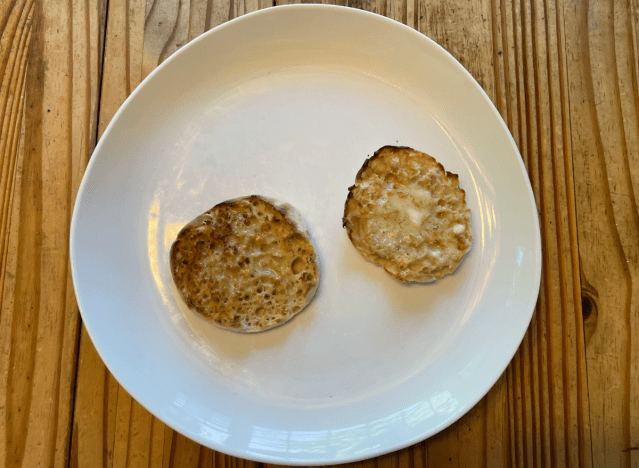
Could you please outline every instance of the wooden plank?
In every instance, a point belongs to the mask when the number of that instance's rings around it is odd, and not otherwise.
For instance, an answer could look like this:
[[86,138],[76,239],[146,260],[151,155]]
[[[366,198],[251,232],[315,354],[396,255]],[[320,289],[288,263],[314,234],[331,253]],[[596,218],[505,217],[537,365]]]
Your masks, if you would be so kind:
[[426,441],[428,457],[426,466],[430,468],[441,467],[476,466],[485,459],[483,430],[484,426],[486,409],[485,404],[481,403],[473,408],[461,419],[447,429],[437,434]]
[[[27,57],[31,34],[31,26],[33,15],[33,3],[26,1],[3,5],[0,27],[0,122],[0,155],[2,159],[0,182],[0,290],[2,294],[0,301],[0,399],[0,441],[0,460],[8,464],[21,456],[14,451],[22,450],[24,438],[14,432],[25,420],[16,416],[14,407],[9,406],[12,401],[8,392],[16,389],[10,384],[18,384],[24,392],[28,392],[24,376],[9,382],[10,367],[14,366],[12,354],[17,350],[12,341],[12,334],[15,279],[17,264],[16,246],[18,241],[16,226],[19,222],[19,197],[14,197],[15,193],[21,193],[22,164],[24,156],[24,95]],[[24,401],[26,395],[22,393],[18,399]]]
[[[368,11],[382,15],[386,15],[387,11],[387,0],[348,0],[346,6],[360,9]],[[279,5],[281,0],[278,0],[278,5]]]
[[[15,407],[10,406],[13,401],[23,401],[27,398],[28,386],[25,377],[9,380],[10,368],[14,368],[16,348],[12,334],[13,323],[14,295],[17,266],[18,227],[20,219],[20,199],[23,161],[25,152],[24,143],[24,98],[27,52],[30,44],[33,4],[27,1],[14,3],[10,9],[3,10],[3,21],[0,27],[0,74],[3,78],[0,88],[0,153],[2,160],[2,177],[0,181],[0,189],[2,215],[0,219],[1,259],[0,279],[2,286],[0,308],[0,431],[0,462],[5,466],[14,466],[20,462],[25,441],[24,435],[15,432],[23,423],[24,419],[16,415]],[[16,398],[10,397],[9,391],[14,392],[17,386],[22,393]]]
[[[0,90],[0,99],[3,105],[2,122],[2,228],[3,288],[1,325],[2,419],[0,426],[5,437],[1,457],[4,466],[66,466],[69,454],[71,416],[78,331],[78,317],[68,267],[68,224],[83,165],[88,159],[91,144],[86,135],[91,126],[91,111],[97,104],[96,80],[90,75],[99,54],[94,42],[86,39],[99,37],[86,10],[78,11],[73,2],[14,2],[2,15],[2,42],[3,86]],[[19,166],[20,174],[15,177],[17,139],[16,128],[24,127]],[[82,41],[73,46],[77,31],[83,31]],[[5,235],[12,231],[7,245]],[[24,82],[25,63],[29,64]],[[28,62],[24,54],[28,47]]]
[[[0,38],[0,75],[2,79],[0,83],[0,153],[2,160],[0,179],[0,232],[0,249],[2,266],[6,261],[9,223],[12,206],[11,200],[14,193],[14,185],[18,155],[20,130],[23,122],[25,76],[27,56],[30,40],[33,9],[33,1],[15,2],[11,9],[7,9],[4,20],[0,27],[2,31]],[[3,274],[0,280],[0,285],[4,283],[5,278]]]
[[[3,398],[3,407],[0,411],[1,418],[0,423],[0,434],[6,442],[0,445],[0,459],[8,466],[16,466],[20,461],[21,455],[16,451],[22,447],[22,437],[13,431],[19,428],[15,416],[11,411],[7,390],[12,381],[4,378],[0,384],[0,394]],[[15,289],[16,274],[18,263],[17,247],[19,238],[19,229],[13,229],[9,234],[6,266],[3,272],[5,277],[3,293],[2,314],[0,318],[0,332],[2,337],[10,337],[11,333],[13,317],[11,313],[15,299],[12,293]],[[21,144],[18,149],[14,192],[19,196],[14,195],[11,210],[10,226],[17,226],[20,219],[20,202],[19,195],[21,191],[22,169],[24,163],[25,145]],[[15,352],[15,348],[9,339],[0,340],[1,348],[1,369],[3,377],[8,376],[8,369],[11,364],[13,368],[13,362],[9,359],[11,350]],[[21,140],[23,143],[25,133],[24,118],[20,133]]]
[[145,77],[161,63],[189,40],[190,6],[189,0],[170,0],[166,1],[154,0],[151,5],[147,15],[143,32],[143,76]]
[[461,0],[420,0],[419,4],[420,20],[420,31],[442,46],[456,58],[473,76],[492,99],[494,99],[495,73],[493,66],[493,21],[491,13],[492,9],[491,0],[484,0],[472,2]]
[[[104,405],[106,373],[104,365],[90,341],[84,327],[82,329],[80,345],[73,426],[70,466],[76,468],[93,464],[97,466],[105,466],[106,454],[104,439],[106,430]],[[101,374],[90,372],[94,369],[101,369]]]
[[[532,437],[521,460],[523,465],[537,462],[557,466],[591,466],[590,441],[588,433],[588,406],[585,388],[585,366],[583,344],[583,328],[580,310],[578,256],[576,250],[576,237],[569,125],[567,114],[566,62],[563,56],[563,22],[561,5],[550,2],[534,2],[512,11],[514,15],[521,18],[521,53],[514,54],[524,74],[516,83],[520,90],[518,102],[520,125],[521,148],[531,176],[541,218],[544,270],[539,304],[529,333],[535,353],[528,353],[529,375],[521,374],[524,408],[534,408]],[[540,437],[535,440],[534,435],[538,429]]]
[[483,444],[485,445],[485,466],[488,468],[495,468],[507,465],[510,459],[510,450],[509,441],[510,435],[508,421],[508,398],[507,373],[504,373],[485,397],[480,404],[485,405],[485,426],[481,435]]
[[[144,11],[145,5],[142,0],[109,0],[108,21],[106,27],[104,58],[100,104],[98,136],[101,136],[113,116],[130,93],[139,83],[144,74],[144,69],[141,58],[143,41],[139,39],[140,33],[139,28],[144,25],[139,19],[140,11]],[[132,64],[138,64],[136,68],[132,71]],[[137,29],[132,28],[137,25]]]
[[[16,350],[22,347],[14,345],[14,340],[19,339],[12,336],[15,281],[17,266],[16,246],[18,241],[18,232],[16,228],[19,222],[19,197],[14,197],[15,192],[21,193],[22,164],[25,150],[23,143],[24,133],[24,98],[27,53],[30,43],[33,2],[24,1],[4,6],[2,21],[0,25],[0,109],[0,154],[2,158],[2,171],[0,181],[1,212],[0,223],[0,251],[1,259],[0,282],[2,289],[0,324],[0,437],[0,459],[8,466],[22,455],[16,451],[22,451],[25,443],[24,436],[14,431],[24,425],[24,418],[17,414],[14,402],[22,402],[28,398],[28,379],[13,370]],[[8,393],[16,390],[21,393],[16,398]],[[10,375],[18,377],[9,380]]]
[[206,26],[208,15],[207,16],[208,0],[191,0],[189,8],[189,25],[188,40],[190,41],[198,37],[202,34],[207,31]]
[[638,412],[639,374],[637,370],[639,347],[637,341],[639,306],[639,219],[637,208],[639,184],[639,123],[639,103],[637,61],[639,55],[637,2],[615,1],[590,4],[589,8],[579,3],[565,6],[566,38],[576,193],[584,309],[587,313],[587,338],[588,388],[590,400],[594,466],[635,466],[639,463]]
[[147,411],[136,401],[132,400],[130,423],[130,444],[128,452],[128,466],[135,467],[146,467],[150,466],[151,458],[151,450],[153,442],[152,436],[153,428],[153,416]]
[[[522,18],[522,52],[519,56],[523,65],[523,76],[520,81],[523,91],[524,114],[520,113],[522,122],[526,122],[525,138],[522,142],[538,203],[541,219],[542,240],[544,249],[544,267],[541,297],[531,333],[538,360],[531,384],[531,391],[536,391],[540,408],[540,450],[532,450],[546,463],[562,466],[590,463],[580,458],[588,445],[579,437],[588,423],[580,415],[585,405],[582,391],[584,387],[583,352],[577,352],[582,341],[580,317],[578,313],[579,300],[574,299],[578,259],[574,250],[574,213],[566,187],[571,188],[570,149],[566,147],[566,119],[563,111],[561,74],[548,68],[549,63],[559,63],[559,68],[566,65],[556,58],[557,48],[551,35],[560,33],[561,25],[556,16],[548,13],[546,3],[524,4],[518,13]],[[522,462],[530,461],[531,454],[527,452]],[[526,386],[522,385],[522,392],[526,392]]]
[[[399,22],[406,24],[408,23],[408,4],[412,2],[404,1],[395,1],[391,0],[387,2],[385,16],[386,16]],[[412,4],[414,5],[414,1]]]
[[170,466],[189,468],[197,468],[200,457],[200,446],[191,440],[180,434],[176,434],[174,449],[171,458]]

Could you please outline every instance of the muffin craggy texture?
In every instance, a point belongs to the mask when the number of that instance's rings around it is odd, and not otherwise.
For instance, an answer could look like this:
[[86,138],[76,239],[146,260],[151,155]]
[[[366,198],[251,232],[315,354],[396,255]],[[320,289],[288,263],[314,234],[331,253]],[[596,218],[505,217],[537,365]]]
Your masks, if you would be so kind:
[[184,226],[171,247],[170,258],[171,272],[179,293],[188,307],[224,329],[246,333],[263,331],[283,324],[301,311],[312,299],[318,287],[320,272],[316,251],[309,233],[299,214],[292,206],[269,198],[253,195],[220,203]]
[[364,258],[384,268],[390,275],[404,282],[429,282],[455,271],[471,247],[473,239],[472,235],[470,209],[466,206],[464,190],[459,187],[458,175],[448,172],[431,156],[407,147],[384,146],[364,163],[357,175],[355,184],[350,187],[344,210],[343,224],[351,241]]

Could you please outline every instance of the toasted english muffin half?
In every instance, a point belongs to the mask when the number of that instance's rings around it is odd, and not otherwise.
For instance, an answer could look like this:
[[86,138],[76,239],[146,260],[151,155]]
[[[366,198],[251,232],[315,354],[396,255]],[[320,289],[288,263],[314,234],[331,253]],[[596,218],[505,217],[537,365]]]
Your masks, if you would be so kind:
[[170,267],[177,289],[188,307],[224,329],[245,333],[260,332],[283,324],[304,309],[314,296],[319,285],[320,267],[312,238],[300,215],[291,205],[266,197],[253,195],[222,202],[185,225],[178,234],[170,250]]
[[455,271],[472,245],[471,213],[466,204],[464,190],[459,187],[458,176],[445,170],[434,158],[422,152],[406,147],[385,146],[381,148],[370,158],[366,160],[357,174],[355,184],[350,187],[344,210],[343,224],[352,243],[364,258],[384,268],[391,275],[403,282],[429,282]]

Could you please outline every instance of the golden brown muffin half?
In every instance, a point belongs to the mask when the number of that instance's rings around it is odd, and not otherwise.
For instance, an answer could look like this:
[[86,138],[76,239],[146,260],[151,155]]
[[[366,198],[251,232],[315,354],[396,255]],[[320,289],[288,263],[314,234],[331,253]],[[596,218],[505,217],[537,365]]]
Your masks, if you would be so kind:
[[301,311],[311,301],[318,287],[320,272],[316,251],[309,233],[299,214],[292,206],[269,198],[253,195],[220,203],[183,227],[172,246],[170,254],[171,272],[179,293],[188,307],[223,328],[244,333],[260,332],[283,324]]
[[429,282],[455,271],[472,245],[472,236],[470,210],[466,205],[464,190],[459,187],[458,175],[448,172],[431,156],[407,147],[384,146],[365,162],[357,174],[355,183],[350,189],[345,205],[343,224],[353,244],[365,259],[383,267],[390,275],[404,282]]

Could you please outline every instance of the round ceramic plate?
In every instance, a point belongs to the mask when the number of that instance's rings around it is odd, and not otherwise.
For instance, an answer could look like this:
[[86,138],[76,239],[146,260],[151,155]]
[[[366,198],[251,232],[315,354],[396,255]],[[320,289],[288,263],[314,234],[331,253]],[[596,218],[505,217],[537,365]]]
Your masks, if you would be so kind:
[[[181,49],[157,69],[133,93],[113,119],[96,148],[79,191],[71,227],[71,255],[73,279],[82,316],[90,337],[110,371],[131,395],[162,421],[195,441],[225,453],[259,461],[287,464],[330,464],[366,458],[408,446],[444,429],[474,406],[504,371],[527,329],[538,294],[541,262],[538,220],[530,184],[516,146],[498,113],[473,78],[442,48],[412,29],[377,15],[340,7],[302,5],[261,10],[216,28]],[[221,330],[190,312],[177,295],[169,269],[169,248],[181,226],[223,200],[257,193],[291,203],[302,214],[315,240],[323,269],[318,295],[305,310],[284,326],[259,334],[243,335]],[[451,172],[457,173],[471,209],[474,245],[456,273],[431,284],[402,284],[358,255],[341,226],[346,194],[365,158],[384,145],[410,146],[433,155]]]

